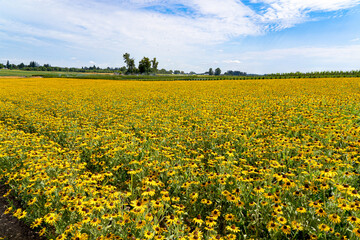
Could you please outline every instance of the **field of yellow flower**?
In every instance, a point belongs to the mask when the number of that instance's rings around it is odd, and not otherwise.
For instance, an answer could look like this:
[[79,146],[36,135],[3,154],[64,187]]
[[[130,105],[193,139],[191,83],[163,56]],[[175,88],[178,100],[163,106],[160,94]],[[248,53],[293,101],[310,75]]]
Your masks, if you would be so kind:
[[5,213],[17,216],[42,235],[55,239],[268,239],[360,239],[360,78],[274,80],[153,82],[24,78],[19,79],[0,79],[0,181],[8,186],[8,193],[22,202],[22,208],[9,207]]

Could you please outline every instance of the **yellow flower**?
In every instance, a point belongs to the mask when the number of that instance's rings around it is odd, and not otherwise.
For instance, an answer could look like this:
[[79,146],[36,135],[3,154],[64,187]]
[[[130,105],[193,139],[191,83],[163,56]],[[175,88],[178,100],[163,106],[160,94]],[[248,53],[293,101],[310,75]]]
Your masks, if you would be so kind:
[[167,219],[166,223],[169,225],[174,224],[178,221],[178,218],[174,215],[168,215],[170,216],[166,216],[166,221]]
[[292,221],[291,224],[292,228],[297,231],[302,231],[303,229],[303,225],[302,227],[301,223],[299,223],[296,221]]
[[295,210],[300,213],[305,213],[306,211],[306,209],[302,207],[300,207]]
[[253,189],[255,193],[260,194],[264,192],[264,189],[259,186],[257,186],[257,187]]
[[42,222],[42,218],[37,218],[37,220],[36,218],[32,224],[31,223],[31,228],[35,228],[39,226]]
[[199,215],[195,218],[193,218],[193,222],[195,222],[195,223],[200,225],[201,226],[204,222],[201,218],[201,216]]
[[145,226],[146,222],[147,221],[142,220],[138,220],[140,221],[137,221],[136,225],[136,229],[141,229]]
[[214,217],[215,218],[217,219],[221,214],[221,213],[218,209],[214,209],[211,213]]
[[155,234],[150,231],[145,231],[144,236],[146,239],[150,239],[153,238],[154,235]]
[[354,234],[359,238],[360,238],[360,228],[354,228],[353,231]]
[[90,225],[94,227],[95,227],[101,223],[101,220],[98,218],[94,218],[90,221]]
[[234,224],[230,226],[227,226],[226,228],[227,230],[233,232],[237,233],[238,232],[241,230],[236,226]]
[[360,219],[354,216],[349,216],[347,219],[348,221],[354,224],[359,224],[360,223]]
[[282,232],[287,235],[291,233],[291,227],[288,225],[283,225],[281,228]]
[[39,232],[39,236],[41,236],[45,235],[46,231],[46,228],[42,228]]
[[207,226],[212,227],[213,227],[217,224],[215,220],[212,218],[207,217],[207,218],[205,222]]
[[330,227],[325,224],[322,224],[318,225],[319,230],[321,231],[328,232],[330,229]]
[[22,211],[17,217],[18,219],[22,219],[22,218],[26,217],[27,213],[26,211]]
[[225,220],[228,221],[234,221],[235,220],[235,216],[232,214],[226,214],[225,216]]
[[319,216],[323,217],[327,215],[327,213],[321,208],[319,208],[315,210],[316,214]]
[[12,210],[13,208],[12,207],[8,207],[4,212],[4,214],[9,214]]
[[35,197],[31,199],[28,203],[29,206],[33,205],[37,200],[37,198]]
[[331,214],[330,216],[329,214],[329,219],[334,223],[340,223],[341,221],[340,216],[339,216],[336,214]]
[[267,224],[267,228],[269,231],[273,231],[277,229],[278,228],[278,224],[273,221],[271,221]]
[[287,220],[283,217],[281,216],[277,218],[277,221],[281,224],[283,225],[287,223]]

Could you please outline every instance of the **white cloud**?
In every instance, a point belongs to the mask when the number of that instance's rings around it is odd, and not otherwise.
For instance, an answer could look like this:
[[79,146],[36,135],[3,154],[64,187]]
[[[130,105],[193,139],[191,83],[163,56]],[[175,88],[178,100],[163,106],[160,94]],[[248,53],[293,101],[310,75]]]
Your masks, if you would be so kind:
[[267,5],[260,19],[264,22],[272,23],[276,24],[278,28],[286,28],[294,26],[295,24],[310,20],[308,14],[311,12],[327,12],[339,10],[349,8],[355,6],[360,3],[360,0],[298,0],[252,0],[253,3],[263,3]]
[[225,63],[229,63],[229,64],[233,63],[238,64],[243,63],[239,60],[226,60],[222,61]]
[[[253,0],[253,2],[261,2],[265,4],[265,9],[263,13],[257,13],[238,0],[222,0],[220,4],[218,0],[128,0],[120,2],[105,0],[101,2],[94,1],[46,0],[14,0],[10,1],[3,1],[0,11],[0,29],[12,35],[25,35],[40,38],[46,38],[64,41],[76,46],[85,48],[89,46],[102,49],[125,48],[151,48],[170,52],[178,49],[191,51],[193,45],[208,45],[220,43],[237,36],[258,35],[264,33],[269,23],[278,23],[283,28],[289,27],[306,19],[306,14],[311,11],[330,11],[349,7],[358,4],[360,0]],[[162,6],[169,9],[180,4],[193,11],[193,15],[177,15],[165,14],[154,11],[144,10],[143,7],[154,6]]]

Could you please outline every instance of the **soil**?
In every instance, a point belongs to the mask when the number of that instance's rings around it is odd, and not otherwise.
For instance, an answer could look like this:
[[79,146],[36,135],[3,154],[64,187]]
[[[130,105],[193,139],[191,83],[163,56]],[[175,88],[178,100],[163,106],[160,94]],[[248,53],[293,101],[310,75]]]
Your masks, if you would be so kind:
[[23,222],[10,214],[4,214],[4,211],[8,208],[8,204],[7,199],[2,196],[7,192],[7,187],[0,183],[0,239],[11,240],[45,240],[45,238],[41,237],[32,229]]

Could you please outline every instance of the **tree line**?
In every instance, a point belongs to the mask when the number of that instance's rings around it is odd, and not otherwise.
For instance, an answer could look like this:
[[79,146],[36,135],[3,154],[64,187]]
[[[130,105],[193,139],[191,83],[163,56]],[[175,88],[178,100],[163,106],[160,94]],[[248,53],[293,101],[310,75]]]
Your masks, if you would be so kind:
[[[129,53],[123,54],[123,59],[126,66],[112,68],[108,67],[104,69],[94,65],[89,67],[74,68],[76,67],[62,67],[52,66],[49,64],[40,65],[35,61],[31,61],[28,65],[23,63],[17,64],[12,64],[8,61],[4,64],[0,62],[0,69],[20,70],[29,71],[41,71],[64,72],[84,72],[107,73],[132,74],[143,74],[147,75],[152,74],[177,74],[181,75],[186,73],[180,70],[174,70],[158,69],[159,63],[155,57],[151,60],[147,57],[143,57],[136,66],[134,58],[131,58]],[[197,74],[192,71],[186,75],[192,75],[227,76],[242,77],[262,79],[298,78],[315,78],[338,77],[360,77],[360,70],[346,71],[324,71],[306,72],[274,73],[261,75],[255,74],[247,74],[246,72],[229,70],[222,74],[221,68],[212,69],[214,68],[209,68],[209,70],[203,74]]]
[[[151,61],[149,58],[145,57],[139,62],[138,67],[136,67],[134,58],[131,58],[129,53],[125,53],[123,56],[126,66],[112,68],[108,67],[104,69],[94,65],[89,67],[83,67],[79,68],[73,67],[64,67],[52,66],[48,64],[41,65],[35,61],[32,61],[28,64],[21,63],[19,64],[12,64],[7,60],[6,64],[0,63],[0,69],[18,70],[31,71],[45,71],[68,72],[84,72],[107,73],[132,74],[185,74],[185,71],[175,70],[158,69],[159,62],[154,57]],[[195,72],[190,72],[190,74],[195,74]]]

